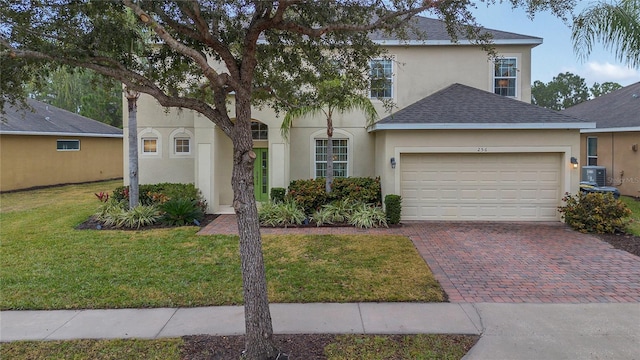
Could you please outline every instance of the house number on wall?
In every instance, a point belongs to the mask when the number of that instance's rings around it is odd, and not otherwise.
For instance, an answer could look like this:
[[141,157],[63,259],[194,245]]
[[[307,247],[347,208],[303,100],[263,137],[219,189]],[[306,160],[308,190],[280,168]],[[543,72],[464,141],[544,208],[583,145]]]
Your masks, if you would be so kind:
[[488,148],[486,147],[478,147],[477,150],[477,152],[488,152]]

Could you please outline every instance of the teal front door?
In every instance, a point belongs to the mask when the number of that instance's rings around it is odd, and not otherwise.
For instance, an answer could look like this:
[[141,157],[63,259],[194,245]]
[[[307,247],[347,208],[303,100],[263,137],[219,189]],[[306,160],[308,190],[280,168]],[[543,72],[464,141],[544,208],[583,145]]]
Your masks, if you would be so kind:
[[255,196],[257,201],[269,201],[269,196],[268,189],[269,191],[268,180],[268,150],[265,148],[254,148],[253,150],[256,154],[256,158],[254,164],[254,186]]

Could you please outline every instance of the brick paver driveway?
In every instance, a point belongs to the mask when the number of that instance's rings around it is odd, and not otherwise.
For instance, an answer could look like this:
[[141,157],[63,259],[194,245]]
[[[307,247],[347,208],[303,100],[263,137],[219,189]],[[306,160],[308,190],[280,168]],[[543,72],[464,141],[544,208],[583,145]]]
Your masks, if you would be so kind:
[[484,223],[418,222],[406,225],[409,235],[447,293],[451,302],[523,302],[548,303],[640,302],[640,258],[624,251],[618,250],[594,237],[576,232],[561,223]]
[[[346,227],[338,228],[262,229],[264,234],[291,233],[320,233],[343,234],[361,233],[382,234],[397,233],[410,237],[448,295],[451,302],[486,302],[575,303],[624,302],[640,302],[640,257],[618,250],[594,237],[576,232],[561,223],[412,222],[406,222],[401,228],[364,230]],[[237,233],[234,215],[222,215],[200,232],[202,234]]]

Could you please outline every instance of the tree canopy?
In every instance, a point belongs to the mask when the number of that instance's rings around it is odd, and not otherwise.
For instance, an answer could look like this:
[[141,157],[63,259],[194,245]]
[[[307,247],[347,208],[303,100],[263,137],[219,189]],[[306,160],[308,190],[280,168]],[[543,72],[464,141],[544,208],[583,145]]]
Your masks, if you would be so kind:
[[116,127],[122,128],[122,85],[112,79],[102,77],[89,70],[76,70],[65,67],[61,67],[49,74],[47,78],[42,81],[39,87],[27,83],[26,90],[31,97],[49,104]]
[[536,80],[532,86],[532,104],[555,110],[562,110],[590,99],[590,98],[597,97],[618,89],[622,87],[621,85],[613,82],[606,82],[602,84],[594,83],[592,87],[588,88],[585,82],[585,79],[577,75],[567,72],[559,74],[547,83]]

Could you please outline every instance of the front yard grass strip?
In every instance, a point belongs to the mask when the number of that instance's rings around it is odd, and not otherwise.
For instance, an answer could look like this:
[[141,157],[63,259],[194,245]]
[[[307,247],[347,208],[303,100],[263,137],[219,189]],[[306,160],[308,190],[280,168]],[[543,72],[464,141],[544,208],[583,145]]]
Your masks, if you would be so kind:
[[619,197],[628,207],[632,211],[632,215],[630,217],[633,222],[628,226],[627,231],[633,235],[640,236],[640,200],[635,199],[631,197],[625,196]]
[[[86,220],[100,204],[93,193],[112,190],[115,182],[71,186],[18,193],[0,194],[0,251],[2,258],[0,265],[0,310],[186,307],[242,304],[242,289],[237,236],[197,236],[198,227],[186,227],[139,231],[111,230],[75,230],[74,227]],[[321,236],[290,235],[264,237],[264,249],[271,302],[443,301],[442,291],[409,239],[399,236]]]
[[[190,356],[201,359],[216,353],[218,349],[205,349],[206,354],[184,354],[185,342],[182,337],[151,340],[132,339],[116,340],[80,340],[58,341],[21,341],[2,344],[0,348],[0,358],[20,360],[33,359],[113,360],[146,359],[176,360]],[[323,349],[327,360],[343,360],[410,359],[414,360],[427,359],[460,360],[479,339],[475,336],[453,335],[422,335],[337,335]],[[295,353],[295,358],[304,358],[304,354]],[[231,349],[222,349],[223,352]]]
[[477,341],[477,337],[467,336],[423,334],[419,335],[346,335],[338,336],[334,342],[324,349],[328,359],[335,360],[375,360],[398,359],[427,360],[425,359],[454,360],[461,359]]
[[59,341],[23,341],[4,343],[0,346],[0,359],[24,360],[31,359],[62,359],[85,360],[136,360],[140,359],[157,360],[180,360],[180,347],[183,343],[182,339],[174,338],[172,339],[149,340],[129,339],[105,340],[81,340]]

